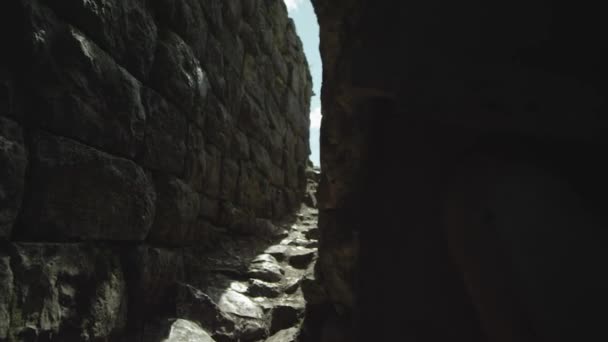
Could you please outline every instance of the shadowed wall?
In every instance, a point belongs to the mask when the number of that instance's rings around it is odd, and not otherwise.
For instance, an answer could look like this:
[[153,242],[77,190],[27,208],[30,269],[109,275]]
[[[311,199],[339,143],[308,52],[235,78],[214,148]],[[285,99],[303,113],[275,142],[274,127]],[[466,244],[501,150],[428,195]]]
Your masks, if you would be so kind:
[[602,156],[607,144],[605,49],[601,34],[606,28],[598,7],[586,2],[568,6],[546,1],[513,1],[503,4],[437,1],[423,3],[355,0],[331,1],[318,0],[314,2],[321,28],[321,50],[324,66],[321,154],[323,174],[319,193],[321,240],[317,278],[322,290],[308,291],[312,301],[308,332],[312,341],[440,341],[449,339],[467,341],[570,341],[605,335],[598,313],[605,304],[603,293],[607,285],[601,270],[606,257],[606,198],[602,195],[608,188]]

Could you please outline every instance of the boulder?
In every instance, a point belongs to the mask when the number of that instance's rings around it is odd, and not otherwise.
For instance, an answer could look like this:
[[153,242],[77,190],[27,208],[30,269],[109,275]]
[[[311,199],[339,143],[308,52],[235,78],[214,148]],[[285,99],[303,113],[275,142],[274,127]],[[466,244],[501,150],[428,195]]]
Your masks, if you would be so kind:
[[169,335],[163,342],[215,342],[215,340],[203,329],[197,324],[191,321],[183,319],[177,319],[171,326],[170,330]]
[[281,294],[281,290],[280,286],[275,283],[271,283],[263,281],[256,279],[252,279],[247,294],[254,297],[259,297],[276,298]]
[[132,74],[141,79],[145,79],[153,61],[157,38],[157,28],[152,14],[146,3],[138,0],[95,0],[89,1],[71,0],[55,1],[46,2],[61,16],[77,27],[93,39],[105,50],[111,52],[112,57],[127,68]]
[[178,283],[176,289],[176,293],[175,304],[176,314],[180,317],[200,323],[206,329],[213,332],[214,335],[219,333],[230,336],[235,332],[235,322],[230,316],[222,312],[216,303],[209,295],[194,287],[188,284]]
[[[120,333],[125,328],[127,308],[126,283],[118,254],[113,250],[81,244],[46,244],[24,243],[11,245],[9,253],[11,271],[6,270],[6,256],[0,259],[0,279],[5,279],[12,273],[12,293],[2,292],[3,296],[9,294],[11,302],[9,335],[16,340],[44,340],[67,341],[71,340],[88,341],[107,340]],[[0,323],[0,334],[7,334]],[[2,315],[2,300],[0,300],[0,315]]]
[[261,254],[254,259],[249,267],[248,275],[253,278],[269,282],[276,282],[280,281],[283,277],[284,271],[280,265],[277,262],[275,258],[268,254]]
[[262,307],[246,296],[230,288],[226,289],[208,288],[208,294],[188,285],[180,284],[178,288],[177,309],[177,315],[198,322],[206,329],[218,340],[237,341],[235,340],[250,341],[259,340],[265,336],[267,328],[264,319],[264,314]]
[[248,273],[250,277],[270,282],[277,282],[281,280],[283,276],[283,271],[281,267],[275,263],[264,262],[260,263],[257,263],[250,266]]
[[200,202],[199,195],[189,186],[179,179],[171,177],[155,176],[156,189],[158,193],[158,203],[154,223],[150,232],[149,240],[158,243],[177,245],[185,245],[197,242],[191,240],[192,231],[200,210]]
[[215,299],[219,308],[222,312],[236,315],[240,317],[259,319],[263,319],[263,313],[262,308],[248,297],[230,288],[228,289],[212,289],[209,291],[212,299]]
[[143,88],[142,93],[142,98],[147,117],[145,131],[145,137],[143,147],[141,154],[142,163],[149,168],[176,175],[181,175],[184,169],[186,150],[185,142],[187,133],[187,124],[185,115],[176,107],[165,100],[156,92],[148,88]]
[[23,205],[23,216],[24,224],[21,230],[15,233],[19,238],[38,239],[47,239],[52,241],[69,240],[98,240],[141,241],[148,235],[155,212],[156,196],[153,185],[149,178],[139,166],[129,160],[116,157],[71,140],[39,132],[33,139],[32,150],[30,154],[32,161],[29,192]]
[[299,329],[295,327],[292,328],[286,329],[285,329],[278,332],[265,340],[265,342],[296,342],[299,334]]
[[129,286],[130,295],[129,316],[131,320],[139,322],[144,321],[152,316],[161,314],[169,310],[170,306],[174,306],[174,293],[175,283],[184,279],[184,258],[182,253],[176,249],[160,248],[143,245],[126,252],[123,263]]
[[149,4],[154,7],[155,13],[163,26],[167,26],[179,35],[191,47],[196,57],[200,59],[204,55],[209,31],[208,25],[202,9],[203,5],[197,0],[155,0]]
[[283,303],[276,306],[272,309],[272,313],[270,329],[271,334],[283,329],[286,329],[295,326],[300,320],[303,316],[304,310],[304,301],[295,305],[289,305],[289,303]]
[[286,257],[286,255],[290,247],[287,246],[282,244],[276,244],[278,245],[273,245],[269,247],[265,250],[265,254],[266,253],[273,256],[276,260],[283,261]]
[[309,207],[313,208],[317,208],[317,200],[315,191],[307,190],[304,197],[304,203]]
[[202,112],[209,89],[209,82],[198,60],[194,55],[190,47],[176,34],[170,31],[162,31],[159,36],[160,38],[150,76],[152,86],[160,93],[186,113],[195,122],[202,125],[203,119]]
[[316,254],[316,250],[302,247],[295,247],[288,250],[288,256],[290,265],[296,268],[300,269],[304,269],[308,267],[308,266],[313,260]]
[[[62,27],[56,35],[38,39],[43,45],[37,48],[48,53],[41,57],[45,63],[35,66],[32,71],[35,75],[31,81],[33,89],[31,96],[31,122],[40,127],[62,136],[68,137],[99,149],[125,157],[134,157],[141,147],[144,138],[146,116],[141,97],[141,83],[119,65],[104,51],[79,30],[73,27]],[[44,20],[51,16],[45,12],[40,14],[45,16]]]

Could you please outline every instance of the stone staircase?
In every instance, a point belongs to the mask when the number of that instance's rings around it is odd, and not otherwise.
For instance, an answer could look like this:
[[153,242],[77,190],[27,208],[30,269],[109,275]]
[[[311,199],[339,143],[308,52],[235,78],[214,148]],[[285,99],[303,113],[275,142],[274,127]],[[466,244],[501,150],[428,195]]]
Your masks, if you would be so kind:
[[180,318],[168,321],[165,342],[197,341],[227,341],[284,342],[297,341],[302,321],[304,317],[305,303],[301,287],[301,283],[312,276],[317,256],[318,239],[317,210],[304,205],[296,215],[295,222],[278,227],[278,238],[276,242],[267,246],[255,255],[251,255],[251,247],[246,245],[233,245],[223,248],[199,261],[207,267],[204,278],[194,286],[190,284],[179,283],[176,290],[176,316]]

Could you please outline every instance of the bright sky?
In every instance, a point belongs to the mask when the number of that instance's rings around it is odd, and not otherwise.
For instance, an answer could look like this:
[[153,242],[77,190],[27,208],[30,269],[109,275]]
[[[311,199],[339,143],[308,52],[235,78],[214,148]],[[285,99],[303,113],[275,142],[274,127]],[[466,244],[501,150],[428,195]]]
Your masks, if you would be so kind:
[[322,75],[322,65],[319,53],[319,29],[316,16],[310,0],[284,0],[289,12],[289,16],[294,20],[297,32],[301,39],[310,69],[312,75],[314,96],[311,100],[311,115],[310,140],[311,154],[310,158],[316,166],[320,165],[319,156],[319,131],[321,119],[320,91]]

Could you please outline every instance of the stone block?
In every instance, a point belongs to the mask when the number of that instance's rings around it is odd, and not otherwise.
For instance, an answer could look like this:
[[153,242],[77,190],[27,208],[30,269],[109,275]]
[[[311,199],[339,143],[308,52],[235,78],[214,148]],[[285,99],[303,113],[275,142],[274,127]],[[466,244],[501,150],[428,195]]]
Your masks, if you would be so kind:
[[41,57],[46,61],[34,69],[36,79],[32,80],[34,88],[30,120],[36,125],[60,135],[72,138],[106,151],[130,157],[135,156],[143,141],[146,117],[140,94],[141,84],[125,70],[115,63],[113,59],[81,32],[71,26],[63,30],[38,49],[49,49],[48,56]]
[[198,217],[200,206],[199,195],[188,185],[178,178],[162,176],[156,176],[155,181],[158,199],[155,220],[150,232],[149,241],[162,244],[183,245],[191,243],[189,240],[190,232]]
[[184,163],[186,151],[185,142],[186,138],[187,124],[186,119],[183,113],[173,105],[164,100],[157,92],[144,87],[142,96],[147,117],[145,132],[145,138],[141,155],[144,165],[151,169],[173,174],[177,175],[181,175],[184,169]]
[[159,41],[156,52],[154,63],[151,70],[150,79],[152,87],[165,96],[171,102],[184,111],[192,121],[202,125],[204,117],[202,116],[205,103],[209,89],[209,81],[198,60],[189,46],[176,34],[170,31],[162,31],[159,36]]
[[84,341],[109,340],[124,330],[127,316],[127,298],[125,277],[118,254],[111,250],[80,244],[45,244],[25,243],[10,245],[9,255],[13,282],[12,287],[9,336],[18,341],[43,340]]
[[34,135],[31,153],[31,181],[26,199],[23,205],[23,228],[14,234],[21,238],[56,241],[65,240],[96,240],[141,241],[147,236],[155,214],[156,196],[152,182],[140,167],[131,161],[110,155],[69,139],[54,136],[44,133]]
[[63,1],[46,1],[56,12],[59,16],[65,19],[87,35],[106,51],[120,64],[125,67],[134,75],[141,80],[145,79],[153,61],[157,38],[157,28],[151,11],[146,2],[137,0],[94,0],[90,1],[74,0],[65,0]]

